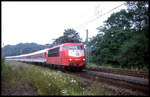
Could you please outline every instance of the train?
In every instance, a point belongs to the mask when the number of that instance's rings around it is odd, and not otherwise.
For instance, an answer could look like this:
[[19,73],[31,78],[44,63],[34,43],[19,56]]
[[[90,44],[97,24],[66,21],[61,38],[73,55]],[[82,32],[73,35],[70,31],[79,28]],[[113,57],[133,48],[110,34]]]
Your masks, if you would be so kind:
[[32,53],[26,54],[15,56],[8,56],[4,58],[7,60],[12,60],[25,62],[32,63],[40,63],[41,65],[45,65],[57,67],[62,67],[66,69],[76,70],[81,71],[86,67],[86,55],[84,45],[83,43],[64,43],[62,44],[41,50],[37,51]]

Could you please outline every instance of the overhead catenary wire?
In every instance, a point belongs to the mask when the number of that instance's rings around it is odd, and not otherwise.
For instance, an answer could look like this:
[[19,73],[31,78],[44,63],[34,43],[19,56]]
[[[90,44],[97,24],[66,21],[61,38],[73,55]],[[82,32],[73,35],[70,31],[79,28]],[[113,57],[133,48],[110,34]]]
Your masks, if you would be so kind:
[[81,27],[85,26],[90,23],[98,19],[107,14],[120,7],[123,5],[127,4],[126,3],[122,3],[124,4],[119,4],[121,5],[117,6],[114,8],[103,14],[98,17],[96,17],[80,25],[76,27],[76,29],[80,29]]

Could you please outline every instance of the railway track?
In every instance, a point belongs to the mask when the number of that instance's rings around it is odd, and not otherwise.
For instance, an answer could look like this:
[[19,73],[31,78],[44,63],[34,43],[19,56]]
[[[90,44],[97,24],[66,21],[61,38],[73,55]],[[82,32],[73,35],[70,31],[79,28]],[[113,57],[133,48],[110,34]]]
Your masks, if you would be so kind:
[[[110,89],[111,86],[111,89],[116,90],[118,91],[118,89],[121,95],[122,93],[123,90],[125,93],[125,95],[149,95],[149,84],[148,79],[138,78],[139,77],[134,77],[123,75],[113,74],[101,72],[92,71],[88,70],[85,70],[82,72],[75,73],[69,72],[70,73],[77,76],[90,80],[95,81],[98,83],[102,83],[107,85]],[[121,90],[122,90],[121,92],[120,90]]]
[[123,75],[131,76],[143,78],[147,79],[149,77],[149,73],[147,72],[138,72],[126,70],[113,69],[105,68],[98,68],[90,67],[85,68],[88,70],[95,71],[103,72],[116,74]]

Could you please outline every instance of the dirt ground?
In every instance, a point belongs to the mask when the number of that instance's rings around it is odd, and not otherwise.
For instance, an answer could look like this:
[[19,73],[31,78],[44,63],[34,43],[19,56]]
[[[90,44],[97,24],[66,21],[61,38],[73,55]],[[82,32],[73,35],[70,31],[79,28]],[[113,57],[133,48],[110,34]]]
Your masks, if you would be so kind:
[[22,95],[20,96],[24,95],[28,96],[31,95],[29,96],[34,96],[38,95],[35,89],[34,89],[30,86],[27,84],[19,84],[11,85],[4,82],[0,83],[2,84],[1,89],[1,95],[7,96],[10,95],[16,95],[17,96]]

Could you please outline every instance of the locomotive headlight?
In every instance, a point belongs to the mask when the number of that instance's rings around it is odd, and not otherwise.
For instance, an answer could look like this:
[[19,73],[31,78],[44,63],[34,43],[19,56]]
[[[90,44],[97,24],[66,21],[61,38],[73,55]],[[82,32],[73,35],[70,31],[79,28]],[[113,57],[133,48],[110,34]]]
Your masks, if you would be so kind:
[[71,57],[69,60],[70,61],[72,61]]
[[82,60],[85,61],[85,59]]

